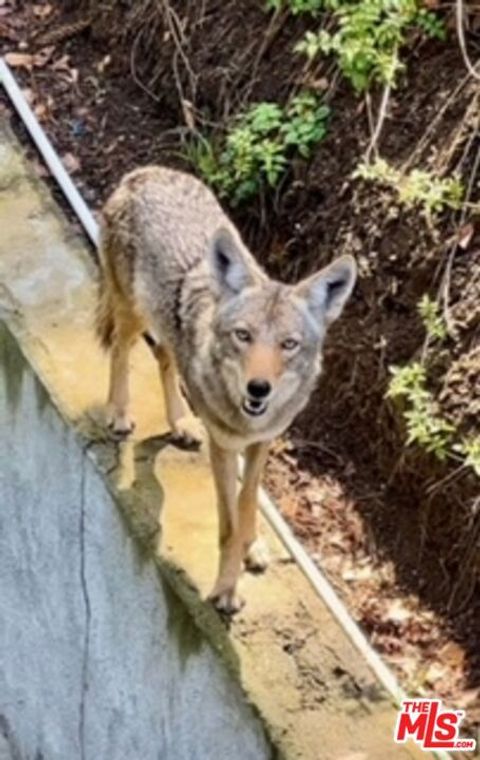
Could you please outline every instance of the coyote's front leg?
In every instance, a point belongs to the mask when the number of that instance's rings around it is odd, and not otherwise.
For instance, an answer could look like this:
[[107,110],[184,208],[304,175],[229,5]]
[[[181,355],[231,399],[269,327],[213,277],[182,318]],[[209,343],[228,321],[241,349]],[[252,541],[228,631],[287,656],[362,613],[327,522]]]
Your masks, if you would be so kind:
[[252,551],[249,564],[257,569],[264,569],[266,561],[254,556],[256,536],[256,516],[258,500],[258,487],[268,448],[267,444],[257,444],[247,448],[243,486],[237,500],[237,484],[238,470],[237,453],[220,448],[210,437],[210,455],[217,496],[219,519],[220,559],[218,576],[213,590],[209,597],[218,609],[228,614],[232,614],[240,609],[243,603],[237,592],[237,585],[244,561]]
[[257,516],[259,508],[258,498],[261,478],[268,453],[269,443],[262,442],[248,447],[245,452],[245,463],[243,483],[238,500],[241,532],[244,545],[244,560],[248,569],[255,572],[261,572],[265,570],[269,560],[268,549],[262,540],[257,537]]

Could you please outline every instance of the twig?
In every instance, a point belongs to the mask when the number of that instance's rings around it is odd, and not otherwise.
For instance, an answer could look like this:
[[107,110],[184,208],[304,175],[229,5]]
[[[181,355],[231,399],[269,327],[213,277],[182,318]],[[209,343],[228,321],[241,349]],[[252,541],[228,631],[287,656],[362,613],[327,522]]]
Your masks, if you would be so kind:
[[[460,122],[454,131],[453,136],[450,140],[446,149],[439,152],[438,160],[435,163],[435,170],[439,176],[442,176],[449,166],[451,160],[460,144],[464,141],[464,134],[475,122],[474,116],[477,115],[477,123],[478,121],[478,103],[480,94],[477,90],[466,108],[464,115]],[[462,162],[469,151],[472,143],[476,137],[477,133],[477,127],[475,126],[471,133],[464,151],[462,155]],[[456,166],[457,172],[459,167]]]
[[[196,93],[197,77],[192,68],[184,49],[187,43],[178,15],[167,0],[162,0],[162,5],[168,28],[171,34],[175,47],[175,52],[172,63],[173,73],[181,109],[186,125],[194,131],[194,125],[192,119],[192,114],[195,108],[194,106]],[[185,97],[178,66],[178,59],[180,57],[190,79],[191,99],[189,100]]]
[[[458,247],[458,241],[454,241],[449,253],[442,283],[440,287],[440,292],[443,302],[443,317],[449,333],[454,339],[457,335],[457,331],[449,309],[450,296],[451,276],[454,258]],[[475,157],[470,176],[465,199],[459,221],[460,228],[465,222],[468,205],[473,189],[480,162],[480,147]],[[475,132],[478,135],[478,123]]]
[[153,91],[144,84],[137,73],[136,63],[136,59],[137,49],[140,39],[142,33],[141,29],[137,34],[132,45],[130,56],[130,69],[131,75],[135,83],[153,100],[158,103],[160,99]]
[[466,75],[450,94],[443,104],[438,110],[435,116],[428,126],[421,139],[419,140],[415,149],[410,156],[407,161],[405,161],[401,168],[401,172],[405,174],[408,169],[422,153],[427,146],[429,142],[430,137],[437,127],[439,123],[450,106],[454,102],[461,91],[470,79],[470,75],[466,74]]
[[480,81],[480,74],[472,64],[467,51],[464,26],[464,15],[463,0],[456,0],[456,26],[458,39],[463,59],[469,74],[477,80]]
[[[377,146],[384,124],[387,112],[388,104],[391,92],[391,84],[387,83],[384,88],[375,127],[373,130],[370,142],[365,154],[364,160],[368,164],[370,161],[372,152],[378,153]],[[369,103],[367,100],[367,109],[369,113],[369,119],[371,124],[371,114],[369,110]]]

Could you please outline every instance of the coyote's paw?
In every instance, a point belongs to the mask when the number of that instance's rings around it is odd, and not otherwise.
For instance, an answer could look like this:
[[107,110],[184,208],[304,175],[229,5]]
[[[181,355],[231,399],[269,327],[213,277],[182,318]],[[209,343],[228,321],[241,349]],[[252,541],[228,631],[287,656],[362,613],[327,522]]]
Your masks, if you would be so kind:
[[107,425],[109,429],[115,437],[119,437],[121,438],[126,437],[134,431],[135,427],[135,423],[126,413],[119,413],[112,409],[107,409]]
[[215,588],[208,597],[208,600],[213,604],[217,611],[225,615],[233,615],[239,612],[243,607],[245,603],[243,599],[238,595],[235,588],[219,590]]
[[172,427],[172,439],[179,444],[188,448],[197,448],[201,445],[202,439],[202,427],[199,419],[189,415],[186,415],[176,420]]
[[263,539],[256,539],[251,545],[248,550],[245,559],[245,568],[251,572],[258,573],[264,572],[267,568],[270,561],[270,553],[268,547]]

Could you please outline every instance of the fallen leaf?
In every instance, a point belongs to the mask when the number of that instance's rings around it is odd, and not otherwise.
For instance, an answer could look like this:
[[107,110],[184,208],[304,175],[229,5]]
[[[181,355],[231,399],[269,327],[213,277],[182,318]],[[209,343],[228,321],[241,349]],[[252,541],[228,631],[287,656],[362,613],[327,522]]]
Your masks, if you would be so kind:
[[434,687],[437,682],[445,676],[448,672],[448,668],[439,664],[434,662],[428,668],[425,673],[424,678],[425,682]]
[[60,58],[53,62],[52,67],[53,70],[63,70],[70,71],[70,57],[67,53]]
[[55,46],[51,46],[42,49],[37,53],[33,54],[25,52],[12,52],[5,54],[4,58],[8,65],[14,68],[25,68],[30,71],[35,67],[39,67],[40,68],[46,65],[52,54]]
[[35,94],[32,89],[28,88],[25,88],[21,90],[25,99],[29,105],[32,105],[35,99]]
[[34,112],[38,119],[42,119],[46,114],[47,112],[47,108],[45,104],[43,103],[38,103],[34,108]]
[[342,578],[346,581],[356,581],[367,580],[371,578],[373,574],[373,567],[370,565],[366,565],[362,567],[352,567],[345,569],[342,573]]
[[463,667],[465,660],[465,653],[461,646],[454,641],[450,641],[439,651],[439,659],[447,666],[453,668]]
[[[10,27],[6,22],[0,22],[0,37],[13,41],[16,41],[18,38],[17,34]],[[2,10],[0,7],[0,17],[2,14]]]
[[26,53],[22,53],[12,52],[10,53],[6,53],[4,57],[5,60],[8,65],[15,68],[25,68],[29,70],[33,69],[35,57],[33,54]]
[[412,613],[403,603],[401,599],[393,599],[387,606],[385,612],[385,616],[389,619],[395,622],[403,622],[410,619],[412,617]]
[[461,227],[458,233],[458,246],[464,250],[468,248],[474,233],[475,229],[473,223],[467,223]]
[[112,58],[110,54],[107,54],[107,55],[103,57],[101,61],[96,64],[97,71],[101,74],[105,71],[106,67],[110,65]]
[[32,10],[34,14],[37,18],[45,18],[50,15],[53,9],[54,8],[48,3],[44,5],[33,5]]
[[74,173],[80,170],[81,166],[79,160],[71,153],[67,153],[62,156],[62,162],[66,170],[70,173]]
[[34,57],[34,65],[37,67],[41,67],[45,66],[50,59],[56,47],[52,45],[41,49]]

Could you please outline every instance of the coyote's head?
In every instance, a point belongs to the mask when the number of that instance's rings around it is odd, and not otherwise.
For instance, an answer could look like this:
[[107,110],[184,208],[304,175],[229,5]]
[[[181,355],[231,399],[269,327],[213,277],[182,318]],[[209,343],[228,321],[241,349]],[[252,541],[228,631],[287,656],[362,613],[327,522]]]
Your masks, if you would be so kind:
[[241,417],[250,429],[257,430],[277,425],[286,426],[305,404],[321,369],[323,341],[328,327],[340,314],[353,288],[356,277],[356,266],[353,257],[343,255],[325,268],[293,287],[269,279],[257,266],[239,240],[228,229],[220,229],[212,242],[209,259],[214,285],[218,298],[213,320],[213,334],[210,346],[212,362],[229,404],[237,419]]

